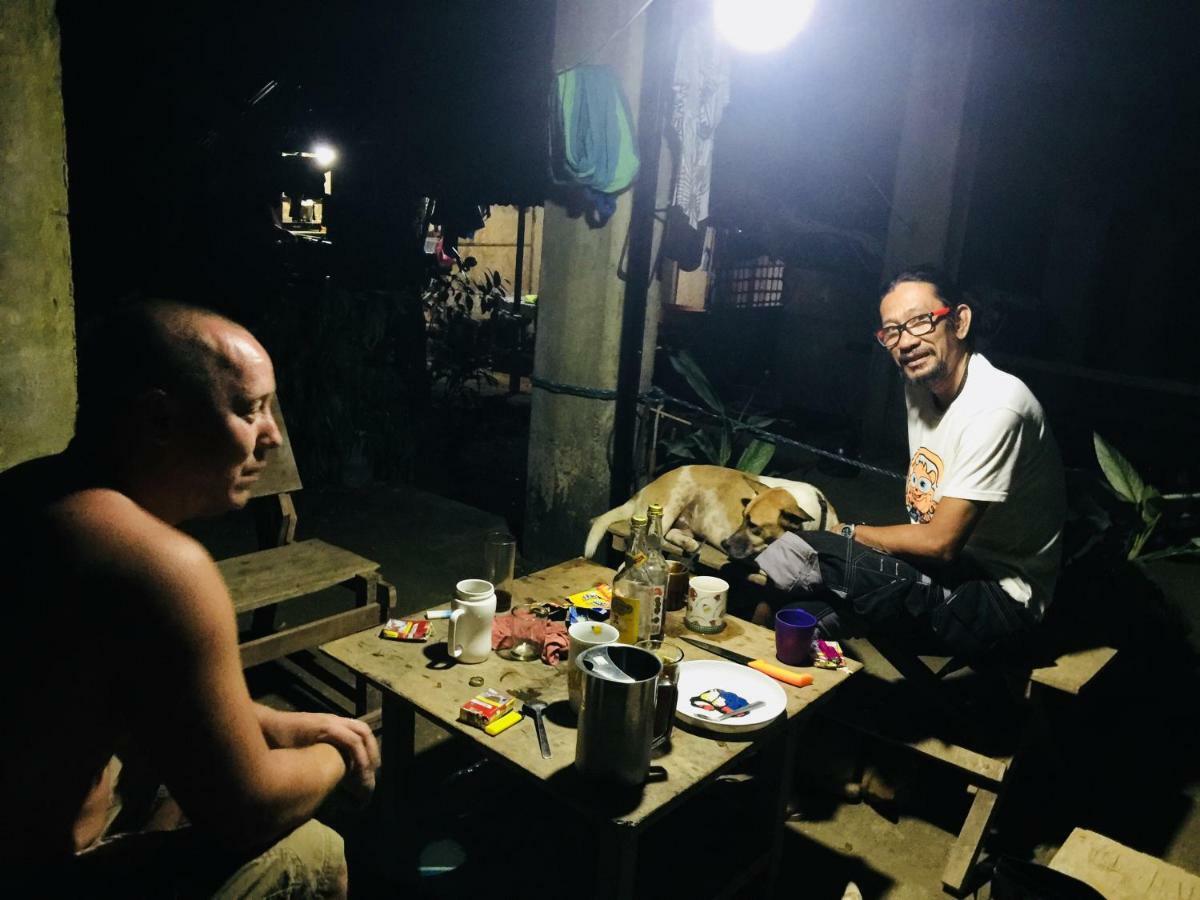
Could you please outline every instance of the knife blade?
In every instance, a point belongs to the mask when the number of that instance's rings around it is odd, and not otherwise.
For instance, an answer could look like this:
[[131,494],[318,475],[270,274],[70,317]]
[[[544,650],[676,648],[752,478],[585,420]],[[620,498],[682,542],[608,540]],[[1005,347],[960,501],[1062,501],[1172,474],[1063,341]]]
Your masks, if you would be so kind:
[[724,658],[733,662],[745,665],[779,681],[799,687],[811,685],[813,680],[811,675],[796,672],[771,663],[761,659],[756,659],[722,647],[718,645],[686,637],[682,637],[683,640],[701,649]]

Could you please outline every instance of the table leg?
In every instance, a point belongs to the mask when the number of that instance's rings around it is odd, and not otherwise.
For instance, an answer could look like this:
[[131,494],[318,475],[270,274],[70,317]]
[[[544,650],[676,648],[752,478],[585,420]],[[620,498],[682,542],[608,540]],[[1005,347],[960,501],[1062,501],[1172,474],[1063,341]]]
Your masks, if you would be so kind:
[[382,700],[382,766],[379,774],[380,790],[389,822],[400,807],[404,775],[411,767],[415,752],[415,709],[384,688]]
[[794,720],[783,723],[783,733],[772,742],[764,751],[762,762],[762,773],[767,794],[763,799],[772,826],[769,853],[763,896],[772,897],[776,888],[782,853],[788,804],[792,794],[793,778],[798,742],[798,722]]
[[598,854],[598,869],[595,884],[595,896],[600,900],[623,900],[635,897],[639,831],[634,827],[609,823],[605,827],[610,839],[609,852]]

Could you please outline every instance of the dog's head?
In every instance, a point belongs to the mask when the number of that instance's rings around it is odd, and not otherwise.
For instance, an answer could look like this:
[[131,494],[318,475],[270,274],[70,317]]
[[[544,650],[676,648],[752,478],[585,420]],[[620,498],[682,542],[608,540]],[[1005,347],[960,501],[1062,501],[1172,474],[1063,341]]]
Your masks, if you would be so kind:
[[802,532],[806,523],[814,520],[802,510],[791,493],[783,488],[769,488],[751,498],[743,498],[744,511],[742,524],[730,537],[720,543],[722,547],[732,559],[751,559],[787,531]]

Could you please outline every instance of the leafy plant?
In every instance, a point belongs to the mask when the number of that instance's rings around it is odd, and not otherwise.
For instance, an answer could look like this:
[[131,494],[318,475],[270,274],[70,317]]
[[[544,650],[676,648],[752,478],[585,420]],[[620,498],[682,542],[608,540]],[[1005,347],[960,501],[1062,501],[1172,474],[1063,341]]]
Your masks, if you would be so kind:
[[[717,424],[697,425],[685,435],[664,440],[663,445],[669,456],[682,460],[696,460],[727,467],[737,447],[739,436],[754,428],[766,428],[775,422],[773,418],[748,415],[749,400],[736,415],[732,415],[692,356],[684,350],[670,355],[671,366],[684,378],[695,393],[712,412]],[[753,437],[740,453],[735,468],[753,474],[761,474],[774,455],[776,448],[773,443]]]
[[1181,494],[1164,496],[1154,487],[1146,483],[1129,461],[1098,434],[1094,433],[1094,445],[1097,459],[1108,484],[1119,499],[1133,505],[1136,518],[1127,543],[1127,559],[1145,561],[1186,554],[1200,553],[1200,537],[1192,537],[1187,544],[1167,548],[1150,553],[1142,552],[1162,519],[1164,500],[1193,499],[1196,495]]
[[464,395],[468,383],[474,382],[477,388],[484,382],[497,384],[492,372],[495,362],[493,336],[495,321],[504,311],[504,280],[498,271],[485,272],[481,278],[472,278],[470,274],[476,263],[474,257],[467,257],[455,271],[439,272],[432,277],[422,296],[427,326],[429,370],[433,383],[442,382],[449,396],[458,399]]

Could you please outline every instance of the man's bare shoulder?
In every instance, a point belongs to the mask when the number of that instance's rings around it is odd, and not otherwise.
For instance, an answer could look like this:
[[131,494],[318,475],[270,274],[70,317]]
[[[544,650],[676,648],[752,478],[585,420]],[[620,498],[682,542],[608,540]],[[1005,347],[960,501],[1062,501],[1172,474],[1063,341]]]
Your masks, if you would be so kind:
[[59,544],[55,556],[78,577],[93,578],[128,589],[128,600],[162,600],[173,602],[182,597],[205,596],[204,586],[223,589],[218,571],[209,554],[197,541],[149,512],[127,496],[113,489],[97,487],[80,490],[63,496],[45,510],[45,521],[51,536]]

